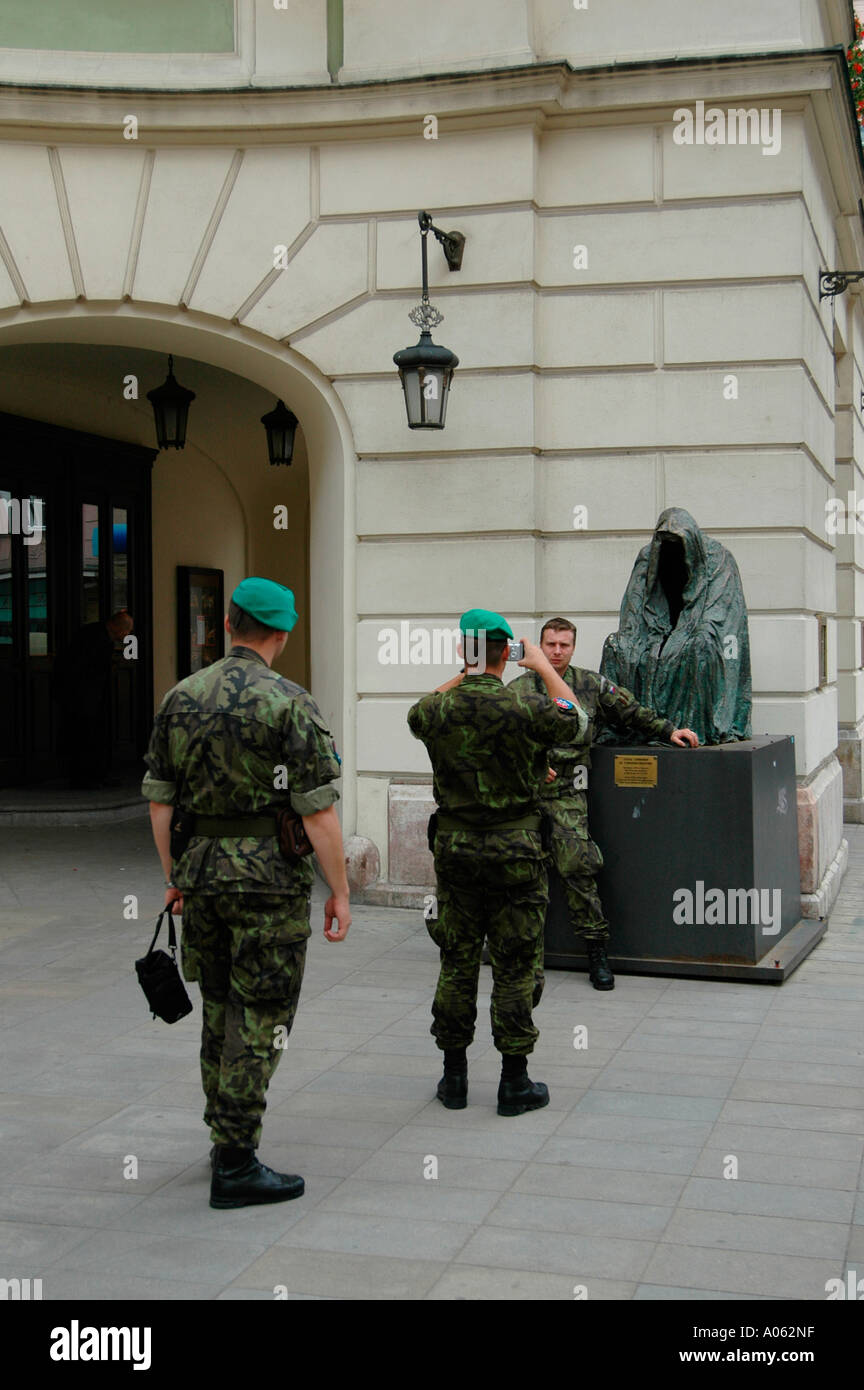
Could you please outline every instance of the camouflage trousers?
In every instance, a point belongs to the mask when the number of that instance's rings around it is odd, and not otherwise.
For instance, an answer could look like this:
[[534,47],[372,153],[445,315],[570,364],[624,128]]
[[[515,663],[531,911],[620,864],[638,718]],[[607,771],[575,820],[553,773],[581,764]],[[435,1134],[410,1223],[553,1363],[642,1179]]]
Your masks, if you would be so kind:
[[586,941],[608,942],[609,928],[597,890],[596,875],[603,866],[603,857],[599,848],[590,837],[586,793],[575,789],[563,798],[543,798],[541,806],[547,825],[550,861],[561,879],[575,935]]
[[241,893],[185,894],[182,918],[181,954],[184,977],[200,985],[203,1007],[202,1039],[200,1057],[202,1082],[206,1100],[204,1122],[210,1126],[212,1143],[258,1148],[268,1085],[281,1057],[296,1013],[303,975],[309,926],[309,893],[271,895],[255,892]]
[[437,916],[427,921],[428,932],[440,951],[441,968],[433,1006],[432,1033],[440,1050],[467,1047],[474,1038],[482,947],[487,939],[493,979],[490,1010],[493,1040],[500,1053],[528,1055],[540,1035],[532,1020],[532,1008],[538,1004],[542,993],[543,930],[548,898],[547,876],[538,833],[525,831],[489,832],[439,832],[436,839]]

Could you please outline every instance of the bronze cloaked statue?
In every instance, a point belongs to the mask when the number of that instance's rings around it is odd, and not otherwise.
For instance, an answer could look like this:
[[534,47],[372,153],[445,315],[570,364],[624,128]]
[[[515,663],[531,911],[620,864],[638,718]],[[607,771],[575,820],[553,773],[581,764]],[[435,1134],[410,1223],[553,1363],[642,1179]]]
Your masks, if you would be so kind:
[[738,566],[732,554],[718,541],[704,534],[688,511],[673,506],[660,514],[653,538],[638,554],[620,609],[619,630],[606,639],[600,670],[609,680],[631,691],[642,704],[661,711],[677,726],[693,729],[703,744],[721,744],[751,737],[751,678],[747,614]]

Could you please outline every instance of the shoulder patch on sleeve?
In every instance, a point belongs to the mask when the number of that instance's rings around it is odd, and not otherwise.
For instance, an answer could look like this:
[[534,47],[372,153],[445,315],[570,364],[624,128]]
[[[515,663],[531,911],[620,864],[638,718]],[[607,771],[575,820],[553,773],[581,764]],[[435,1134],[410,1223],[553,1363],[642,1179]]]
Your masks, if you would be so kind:
[[557,697],[554,702],[559,709],[568,710],[572,710],[576,707],[574,703]]

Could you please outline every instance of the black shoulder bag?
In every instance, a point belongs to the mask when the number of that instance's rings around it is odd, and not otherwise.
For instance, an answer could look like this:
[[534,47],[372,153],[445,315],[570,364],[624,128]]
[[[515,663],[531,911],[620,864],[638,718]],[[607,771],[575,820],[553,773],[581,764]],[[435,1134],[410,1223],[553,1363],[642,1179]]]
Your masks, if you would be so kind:
[[[179,973],[176,961],[176,936],[174,920],[169,906],[159,914],[155,932],[146,955],[135,962],[137,976],[148,1002],[154,1019],[158,1017],[170,1025],[189,1014],[193,1007]],[[171,955],[154,948],[166,913],[168,917],[168,943]]]

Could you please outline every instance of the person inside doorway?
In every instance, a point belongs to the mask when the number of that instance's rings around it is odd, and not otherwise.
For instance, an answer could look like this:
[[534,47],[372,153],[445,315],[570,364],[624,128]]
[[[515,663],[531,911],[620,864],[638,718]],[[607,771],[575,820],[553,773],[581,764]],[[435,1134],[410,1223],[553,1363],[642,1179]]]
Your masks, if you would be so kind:
[[116,611],[107,621],[87,624],[81,627],[66,649],[58,658],[54,673],[54,695],[60,707],[58,751],[63,768],[72,788],[98,788],[109,784],[111,763],[111,675],[115,646],[133,631],[133,617],[124,609]]

